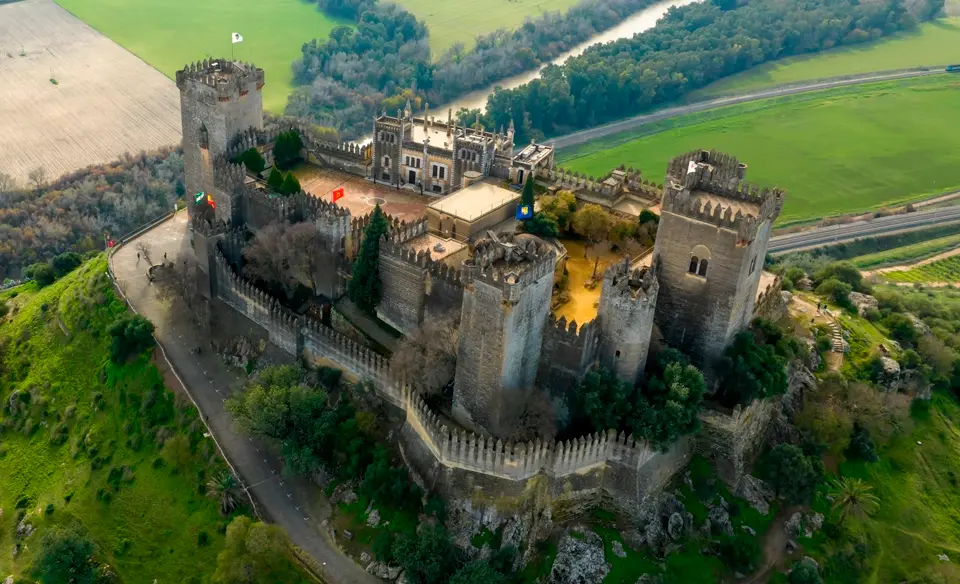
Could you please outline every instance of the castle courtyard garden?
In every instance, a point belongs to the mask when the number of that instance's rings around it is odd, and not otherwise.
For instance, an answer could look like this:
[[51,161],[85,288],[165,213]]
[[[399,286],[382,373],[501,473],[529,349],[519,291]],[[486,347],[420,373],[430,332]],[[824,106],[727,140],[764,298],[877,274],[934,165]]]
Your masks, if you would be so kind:
[[956,147],[956,127],[960,119],[960,80],[947,74],[925,78],[872,84],[763,101],[713,110],[652,124],[639,131],[620,135],[558,152],[559,166],[599,176],[620,163],[643,169],[645,177],[661,182],[669,153],[700,146],[737,152],[751,164],[751,177],[760,183],[775,184],[791,192],[777,225],[781,226],[917,200],[960,188],[960,168],[945,153]]

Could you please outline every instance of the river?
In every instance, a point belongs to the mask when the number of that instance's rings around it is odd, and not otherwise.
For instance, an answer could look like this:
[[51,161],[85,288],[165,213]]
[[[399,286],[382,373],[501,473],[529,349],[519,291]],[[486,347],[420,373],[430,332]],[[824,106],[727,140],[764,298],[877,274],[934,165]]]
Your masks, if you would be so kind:
[[[699,0],[669,0],[655,4],[632,15],[619,24],[593,37],[589,40],[562,54],[552,61],[553,64],[561,64],[570,57],[582,54],[588,47],[600,43],[607,43],[623,38],[630,38],[635,34],[652,28],[656,23],[670,8],[691,4]],[[453,102],[432,109],[439,112],[452,108],[455,113],[462,108],[485,110],[487,99],[496,87],[514,88],[538,77],[539,73],[547,64],[538,69],[527,71],[511,77],[500,80],[485,88],[468,93]]]

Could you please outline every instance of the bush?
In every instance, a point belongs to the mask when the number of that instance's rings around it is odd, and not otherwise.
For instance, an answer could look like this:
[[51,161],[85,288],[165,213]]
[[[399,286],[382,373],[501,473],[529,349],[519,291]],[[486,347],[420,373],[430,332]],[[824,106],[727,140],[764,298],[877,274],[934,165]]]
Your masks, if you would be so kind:
[[279,190],[283,195],[291,195],[299,193],[302,189],[300,184],[296,177],[291,173],[287,173]]
[[209,544],[209,534],[205,531],[200,531],[198,534],[198,542],[197,544],[200,548]]
[[879,460],[876,450],[876,446],[867,428],[856,424],[854,427],[846,453],[850,458],[867,462],[875,462]]
[[53,514],[55,510],[55,506],[51,503],[46,506],[45,510],[45,514],[47,515],[51,515]]
[[817,456],[806,456],[801,449],[791,444],[778,444],[769,454],[765,463],[765,473],[774,488],[777,495],[783,497],[790,504],[801,504],[808,501],[816,488],[823,478],[823,465]]
[[639,215],[638,221],[640,225],[651,222],[658,225],[660,217],[648,209],[643,209]]
[[823,584],[824,582],[820,575],[816,565],[812,562],[801,559],[793,564],[788,579],[789,584]]
[[725,537],[720,540],[718,551],[720,559],[731,571],[736,572],[747,573],[751,571],[757,560],[760,554],[760,549],[758,544],[754,538],[745,534],[731,537]]
[[155,342],[153,336],[154,327],[151,322],[139,315],[128,315],[120,318],[109,326],[108,331],[111,337],[111,359],[117,363],[123,363],[129,356],[139,354],[153,346]]
[[392,549],[395,538],[393,532],[385,531],[380,533],[374,538],[372,546],[373,557],[379,562],[390,563],[394,562],[394,557]]
[[830,298],[837,304],[844,307],[850,307],[849,295],[853,290],[852,286],[835,278],[830,278],[825,280],[816,288],[816,294]]
[[718,371],[721,381],[720,402],[729,407],[739,404],[749,404],[755,399],[785,393],[788,383],[784,358],[778,355],[773,346],[757,342],[753,332],[746,331],[736,336],[733,343],[725,350],[724,358],[719,362]]
[[32,279],[37,282],[38,286],[42,288],[51,284],[56,280],[56,275],[52,267],[48,264],[44,262],[36,263],[26,267],[23,271],[24,277]]
[[274,145],[273,153],[276,166],[282,170],[287,170],[298,162],[301,158],[300,151],[303,147],[302,140],[299,133],[295,130],[279,133]]
[[271,189],[278,192],[282,192],[283,185],[284,181],[282,173],[274,166],[268,176],[267,184]]
[[233,161],[238,164],[244,164],[249,171],[257,175],[265,169],[265,160],[256,148],[251,148],[238,155]]
[[55,273],[56,278],[60,278],[66,275],[81,265],[82,259],[80,255],[74,252],[68,252],[55,256],[52,260],[52,267]]

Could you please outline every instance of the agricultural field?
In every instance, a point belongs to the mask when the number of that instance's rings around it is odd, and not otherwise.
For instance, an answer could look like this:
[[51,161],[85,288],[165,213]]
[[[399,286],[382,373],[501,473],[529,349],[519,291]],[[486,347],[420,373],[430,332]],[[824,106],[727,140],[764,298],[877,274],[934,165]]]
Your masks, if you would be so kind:
[[[114,294],[106,274],[106,260],[101,255],[53,284],[38,290],[35,282],[0,293],[0,344],[0,385],[3,389],[0,416],[0,550],[0,573],[25,583],[44,534],[51,526],[78,524],[97,546],[96,561],[111,565],[125,584],[160,582],[201,583],[213,573],[228,519],[219,515],[217,502],[205,496],[206,480],[227,470],[190,401],[164,388],[162,375],[145,354],[117,366],[110,358],[111,336],[104,331],[127,309]],[[22,515],[37,531],[19,542],[21,550],[15,555],[15,531]]]
[[180,142],[179,96],[175,84],[154,69],[49,0],[24,0],[16,3],[0,5],[0,143],[0,172],[12,175],[19,184],[25,185],[32,170],[43,168],[48,179],[91,165],[112,161],[124,154],[174,145]]
[[960,247],[960,235],[952,235],[879,252],[859,256],[849,259],[855,266],[861,269],[872,269],[918,261],[934,256],[942,252]]
[[859,46],[843,47],[821,53],[792,57],[763,64],[744,72],[716,82],[690,95],[688,101],[699,101],[723,95],[743,93],[769,87],[827,78],[924,66],[937,66],[960,62],[960,17],[952,17],[922,24],[914,31],[899,33],[889,38]]
[[434,56],[439,56],[456,43],[463,43],[468,50],[474,45],[477,36],[487,34],[501,28],[511,30],[519,27],[529,18],[534,18],[545,12],[562,12],[577,4],[581,0],[464,0],[455,2],[432,0],[398,0],[397,4],[401,5],[427,24],[431,49]]
[[[189,0],[169,0],[162,2],[143,0],[59,0],[60,5],[170,78],[187,63],[210,57],[230,57],[254,63],[265,70],[264,108],[281,115],[293,86],[292,62],[300,56],[302,44],[315,38],[326,39],[333,28],[341,23],[325,15],[312,3],[301,0],[278,0],[267,2],[252,0],[207,0],[200,2]],[[244,38],[242,43],[231,44],[231,32],[239,32]],[[178,111],[179,101],[177,96],[170,105]]]
[[954,256],[903,271],[890,271],[883,274],[884,278],[895,282],[918,283],[938,282],[953,283],[960,283],[960,256]]
[[733,154],[749,165],[748,178],[752,182],[783,187],[788,194],[778,225],[804,222],[827,216],[858,212],[916,200],[960,188],[960,168],[947,153],[956,147],[956,127],[960,120],[960,76],[946,74],[924,78],[869,84],[760,101],[683,116],[558,152],[560,166],[599,177],[621,164],[644,170],[646,178],[662,183],[668,159],[678,154],[700,148],[713,148]]

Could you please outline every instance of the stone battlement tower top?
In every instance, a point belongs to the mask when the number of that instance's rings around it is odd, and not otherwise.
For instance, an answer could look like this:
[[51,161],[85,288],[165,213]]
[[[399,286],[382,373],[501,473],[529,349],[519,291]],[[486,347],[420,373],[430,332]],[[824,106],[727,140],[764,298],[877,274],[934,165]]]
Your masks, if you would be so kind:
[[635,270],[631,269],[628,258],[620,261],[605,271],[598,309],[598,316],[601,326],[600,361],[602,365],[614,371],[622,379],[632,384],[638,380],[645,366],[650,343],[659,288],[659,284],[652,270],[645,267]]
[[220,100],[227,101],[232,97],[245,94],[251,90],[257,91],[263,88],[264,82],[264,70],[250,64],[231,61],[223,59],[213,59],[186,65],[183,69],[176,72],[176,84],[182,92],[189,83],[204,85],[214,90]]
[[470,283],[477,279],[503,291],[504,302],[517,302],[522,289],[528,285],[539,280],[545,275],[553,273],[556,261],[556,250],[538,237],[525,234],[506,234],[498,235],[488,231],[488,236],[478,241],[472,258],[464,262],[463,267],[464,282]]

